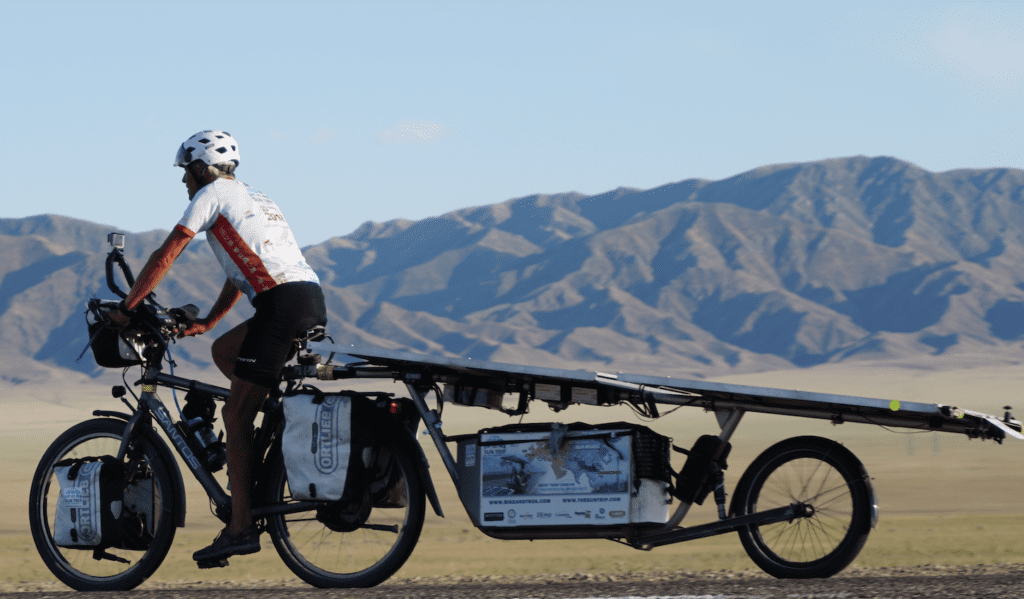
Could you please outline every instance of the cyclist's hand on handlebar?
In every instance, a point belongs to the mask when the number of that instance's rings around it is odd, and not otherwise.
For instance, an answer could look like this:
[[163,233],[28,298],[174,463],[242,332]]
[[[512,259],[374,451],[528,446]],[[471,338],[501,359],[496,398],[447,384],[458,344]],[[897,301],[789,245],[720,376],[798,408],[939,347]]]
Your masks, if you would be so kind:
[[128,326],[131,320],[130,316],[124,314],[117,310],[111,310],[105,314],[114,327],[118,329],[123,329]]
[[178,331],[177,338],[180,339],[187,336],[194,336],[202,334],[208,331],[212,326],[203,319],[199,319],[190,323],[186,326]]

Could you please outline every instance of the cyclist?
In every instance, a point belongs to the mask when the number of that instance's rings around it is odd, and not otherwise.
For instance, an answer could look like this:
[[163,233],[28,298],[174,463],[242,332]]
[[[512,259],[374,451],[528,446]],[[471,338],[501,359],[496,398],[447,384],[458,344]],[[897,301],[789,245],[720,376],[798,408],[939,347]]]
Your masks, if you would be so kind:
[[288,359],[296,338],[315,326],[326,324],[325,304],[318,277],[304,259],[290,229],[276,204],[265,195],[234,179],[234,171],[240,162],[237,142],[225,131],[204,130],[188,138],[179,148],[173,166],[182,167],[190,205],[163,244],[148,260],[126,298],[112,316],[121,327],[128,323],[132,312],[158,284],[195,234],[203,232],[228,278],[208,314],[180,333],[181,337],[206,333],[224,317],[244,293],[255,308],[255,316],[219,337],[212,345],[213,361],[232,383],[222,413],[226,434],[226,448],[232,507],[230,523],[209,546],[193,554],[195,561],[214,560],[260,551],[259,532],[252,518],[251,497],[253,428],[255,417],[272,388],[278,385],[280,372]]

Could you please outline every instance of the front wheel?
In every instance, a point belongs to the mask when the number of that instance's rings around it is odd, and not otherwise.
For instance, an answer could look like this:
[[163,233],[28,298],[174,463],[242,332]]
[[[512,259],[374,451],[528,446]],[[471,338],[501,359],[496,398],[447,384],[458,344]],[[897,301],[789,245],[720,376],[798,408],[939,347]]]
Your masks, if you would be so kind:
[[55,576],[70,587],[83,591],[105,591],[130,590],[142,583],[156,570],[170,549],[175,532],[174,503],[172,477],[156,448],[144,439],[137,439],[129,448],[125,461],[133,475],[125,492],[123,512],[132,516],[138,524],[135,536],[103,551],[107,556],[97,560],[94,549],[75,549],[59,547],[54,538],[56,508],[60,490],[54,468],[57,463],[66,459],[117,455],[126,426],[124,421],[109,419],[97,419],[80,423],[60,435],[43,455],[30,484],[29,525],[40,557]]
[[[411,554],[422,530],[425,514],[425,496],[412,461],[399,445],[388,443],[367,453],[369,463],[363,488],[338,502],[325,503],[316,511],[270,516],[267,520],[268,531],[281,558],[296,575],[311,585],[322,588],[361,588],[377,585],[399,570]],[[278,456],[270,475],[266,500],[271,504],[292,501],[282,456]]]
[[765,450],[747,469],[737,486],[731,507],[733,515],[742,516],[797,504],[808,506],[810,515],[768,525],[742,527],[738,530],[741,541],[750,558],[767,573],[778,578],[824,578],[834,575],[852,562],[864,545],[871,528],[876,508],[868,476],[861,462],[847,449],[838,443],[824,438],[807,436],[788,439]]

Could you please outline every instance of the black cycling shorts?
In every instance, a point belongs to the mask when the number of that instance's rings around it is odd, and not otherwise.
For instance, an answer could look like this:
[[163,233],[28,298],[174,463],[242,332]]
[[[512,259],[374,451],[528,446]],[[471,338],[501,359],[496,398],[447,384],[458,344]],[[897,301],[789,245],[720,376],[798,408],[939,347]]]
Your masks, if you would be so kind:
[[266,387],[278,387],[280,374],[286,362],[292,357],[296,338],[318,325],[326,325],[327,320],[324,297],[319,285],[312,282],[293,282],[276,286],[255,296],[253,304],[256,310],[255,315],[247,321],[248,329],[241,346],[233,374],[240,379]]

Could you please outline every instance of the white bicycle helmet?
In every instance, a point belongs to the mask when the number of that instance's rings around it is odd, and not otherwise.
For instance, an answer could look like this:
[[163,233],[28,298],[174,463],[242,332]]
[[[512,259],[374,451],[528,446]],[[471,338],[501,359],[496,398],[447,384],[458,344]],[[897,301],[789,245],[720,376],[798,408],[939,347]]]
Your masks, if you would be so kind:
[[213,166],[224,163],[233,162],[236,167],[241,163],[237,143],[228,132],[216,130],[204,130],[188,138],[179,148],[173,166],[184,167],[198,159],[208,166]]

